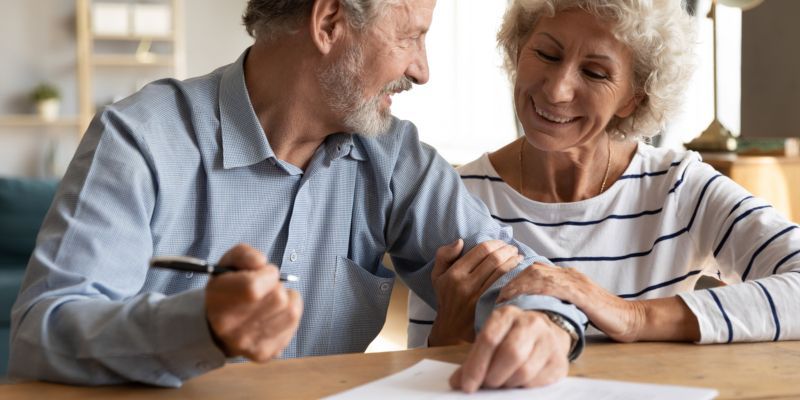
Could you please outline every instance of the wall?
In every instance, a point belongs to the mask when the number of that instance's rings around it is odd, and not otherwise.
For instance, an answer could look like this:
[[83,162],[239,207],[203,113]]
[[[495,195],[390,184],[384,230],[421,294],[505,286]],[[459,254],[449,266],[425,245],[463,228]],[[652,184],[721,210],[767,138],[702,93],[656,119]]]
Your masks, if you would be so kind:
[[[3,60],[0,64],[0,116],[34,112],[27,96],[36,84],[45,81],[55,84],[62,93],[62,115],[75,115],[77,111],[75,24],[75,2],[71,0],[0,0],[0,47]],[[240,22],[246,0],[185,0],[185,16],[187,63],[188,76],[202,75],[220,66],[234,61],[251,42]],[[77,144],[77,134],[72,128],[42,127],[11,128],[0,125],[0,176],[49,176],[61,174],[66,167]],[[113,74],[125,71],[97,71],[95,96],[102,101],[109,101],[120,94],[133,90],[133,84],[118,86]],[[158,71],[147,80],[158,79]]]
[[742,74],[742,135],[746,137],[800,137],[800,45],[796,42],[800,37],[800,0],[767,0],[757,7],[743,13]]
[[221,66],[235,61],[238,57],[252,42],[241,23],[241,16],[248,0],[185,0],[185,5],[187,40],[187,77],[196,76],[205,74]]

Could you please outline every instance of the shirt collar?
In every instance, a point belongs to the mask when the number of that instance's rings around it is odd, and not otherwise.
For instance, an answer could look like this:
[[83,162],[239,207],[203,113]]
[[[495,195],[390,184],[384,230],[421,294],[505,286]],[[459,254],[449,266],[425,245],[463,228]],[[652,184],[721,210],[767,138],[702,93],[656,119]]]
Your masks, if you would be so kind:
[[336,160],[344,157],[348,157],[355,160],[362,161],[366,160],[365,152],[356,141],[353,134],[341,133],[336,133],[338,134],[329,135],[324,142],[327,152],[327,158],[330,160]]
[[256,115],[245,84],[244,71],[244,62],[250,49],[246,49],[236,62],[228,66],[222,75],[219,94],[220,121],[223,156],[223,167],[227,169],[248,166],[255,164],[269,158],[276,158]]
[[[219,94],[220,119],[223,159],[223,168],[228,169],[253,165],[267,159],[277,159],[264,132],[251,104],[244,77],[244,65],[249,49],[246,49],[236,62],[228,66],[222,75]],[[352,134],[338,133],[327,137],[324,143],[327,159],[331,161],[348,156],[352,159],[362,161],[366,160],[366,153],[354,139]]]

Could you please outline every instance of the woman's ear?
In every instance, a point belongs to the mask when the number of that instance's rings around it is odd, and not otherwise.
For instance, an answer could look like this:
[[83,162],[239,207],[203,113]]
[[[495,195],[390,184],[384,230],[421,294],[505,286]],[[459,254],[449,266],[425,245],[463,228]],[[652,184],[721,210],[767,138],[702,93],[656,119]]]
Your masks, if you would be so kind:
[[621,118],[626,118],[633,114],[638,107],[641,103],[644,96],[638,93],[631,96],[620,108],[615,114],[616,117]]
[[312,40],[320,52],[324,54],[330,53],[336,41],[343,39],[348,23],[345,11],[341,6],[339,0],[316,0],[313,5],[309,23],[309,27]]

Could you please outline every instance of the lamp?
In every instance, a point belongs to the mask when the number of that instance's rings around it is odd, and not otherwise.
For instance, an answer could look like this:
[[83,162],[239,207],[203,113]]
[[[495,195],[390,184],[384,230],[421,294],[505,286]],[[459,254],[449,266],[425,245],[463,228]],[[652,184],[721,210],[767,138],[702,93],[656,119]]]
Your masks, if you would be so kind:
[[716,13],[717,3],[732,7],[738,8],[745,11],[755,7],[764,1],[762,0],[712,0],[710,10],[708,16],[712,21],[713,40],[712,43],[713,63],[714,101],[714,119],[712,122],[701,135],[685,145],[687,149],[704,152],[732,152],[737,150],[737,140],[725,126],[719,121],[718,114],[718,84],[717,61],[717,26]]

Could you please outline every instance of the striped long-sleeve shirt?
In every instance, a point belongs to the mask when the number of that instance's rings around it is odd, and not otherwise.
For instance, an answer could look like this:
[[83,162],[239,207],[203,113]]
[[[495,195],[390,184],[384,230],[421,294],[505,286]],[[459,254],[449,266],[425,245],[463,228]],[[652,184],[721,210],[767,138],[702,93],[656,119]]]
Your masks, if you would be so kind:
[[[603,287],[625,299],[650,299],[679,295],[698,318],[701,334],[700,343],[800,339],[800,247],[800,229],[763,200],[754,197],[744,189],[703,162],[697,153],[658,149],[641,143],[627,170],[607,191],[591,199],[570,203],[542,203],[523,197],[500,178],[486,155],[462,167],[459,172],[469,191],[484,201],[495,219],[513,226],[515,237],[558,265],[574,267]],[[409,346],[424,346],[435,313],[413,295],[409,301]],[[701,275],[712,275],[729,284],[725,287],[694,291],[695,284]]]

